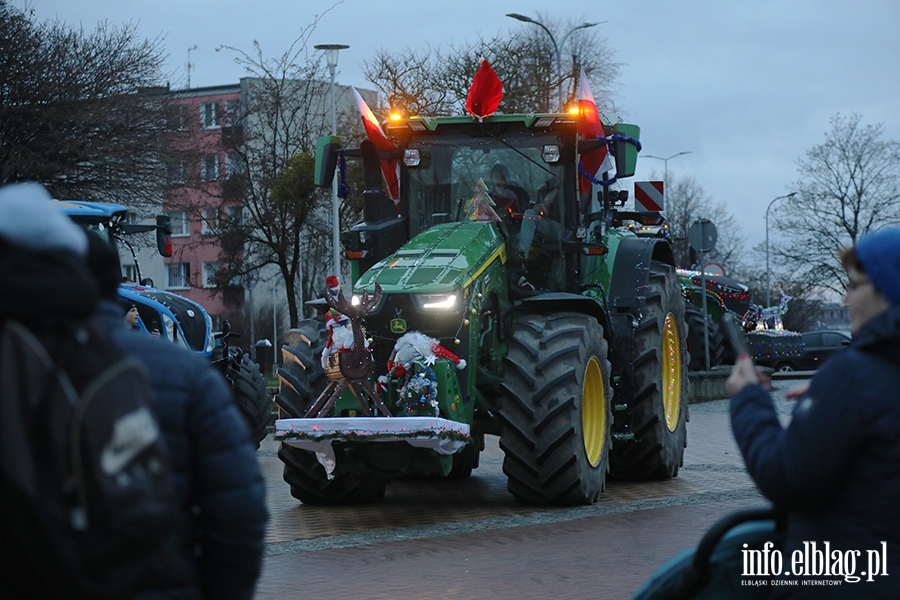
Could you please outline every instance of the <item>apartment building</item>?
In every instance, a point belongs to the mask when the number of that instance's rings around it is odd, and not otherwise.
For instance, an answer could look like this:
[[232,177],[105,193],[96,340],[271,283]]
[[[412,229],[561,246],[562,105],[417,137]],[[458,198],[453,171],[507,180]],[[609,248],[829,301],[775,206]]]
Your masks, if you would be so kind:
[[[228,243],[228,237],[216,234],[241,217],[243,189],[236,174],[243,163],[237,159],[234,150],[259,138],[260,127],[266,127],[252,111],[248,114],[247,107],[266,89],[260,79],[245,78],[236,84],[172,91],[171,95],[176,108],[174,114],[179,131],[172,140],[183,158],[169,165],[169,183],[163,204],[164,211],[171,219],[173,231],[173,256],[165,260],[165,274],[156,286],[190,298],[203,306],[212,317],[217,329],[222,320],[245,314],[246,281],[232,281],[224,290],[216,289],[215,275],[220,267],[222,242]],[[331,87],[325,82],[296,82],[296,88],[304,94],[304,113],[294,126],[302,129],[301,135],[315,136],[330,132]],[[342,115],[358,114],[349,86],[336,86],[337,112]],[[253,293],[272,295],[272,285],[277,285],[277,277],[272,273],[259,273],[259,286]],[[377,93],[369,90],[358,90],[371,106],[377,106]],[[256,131],[256,137],[244,135],[249,131]]]

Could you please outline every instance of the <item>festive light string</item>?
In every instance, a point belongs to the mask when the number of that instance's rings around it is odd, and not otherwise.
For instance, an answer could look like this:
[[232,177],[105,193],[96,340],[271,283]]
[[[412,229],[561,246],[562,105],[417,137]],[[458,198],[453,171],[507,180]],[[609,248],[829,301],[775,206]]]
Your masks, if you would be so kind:
[[471,439],[471,434],[445,428],[441,428],[437,430],[423,430],[392,432],[367,432],[348,430],[325,433],[298,431],[276,431],[273,437],[274,441],[286,441],[291,440],[317,442],[328,441],[365,441],[379,438],[402,439],[414,439],[431,438],[465,442]]

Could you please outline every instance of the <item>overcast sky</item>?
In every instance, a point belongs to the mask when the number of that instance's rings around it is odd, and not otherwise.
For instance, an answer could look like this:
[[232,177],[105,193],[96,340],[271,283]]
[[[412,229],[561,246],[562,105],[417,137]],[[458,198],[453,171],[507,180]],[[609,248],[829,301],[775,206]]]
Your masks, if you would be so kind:
[[[499,32],[535,27],[503,16],[510,11],[534,16],[541,10],[558,17],[599,21],[618,62],[624,63],[612,101],[623,120],[641,125],[644,153],[664,157],[687,151],[692,153],[669,160],[669,176],[693,175],[710,196],[727,203],[752,246],[765,240],[764,212],[770,200],[785,193],[797,176],[796,163],[810,147],[823,142],[832,115],[861,113],[864,123],[884,123],[886,139],[900,140],[900,3],[896,0],[702,0],[638,0],[594,3],[594,11],[582,12],[587,3],[540,2],[533,0],[456,0],[452,2],[344,0],[323,17],[313,37],[313,43],[344,43],[351,48],[341,52],[337,81],[368,88],[360,65],[378,49],[398,50],[476,41],[479,32],[488,38]],[[8,0],[17,7],[30,5],[41,19],[57,18],[92,29],[102,19],[115,24],[134,21],[144,37],[163,36],[174,87],[184,87],[187,49],[193,45],[191,87],[236,83],[244,74],[228,53],[214,51],[222,44],[249,50],[257,39],[268,56],[281,55],[313,16],[329,6],[329,0],[263,0],[249,3],[216,0]],[[653,169],[662,179],[663,161],[643,159],[635,180],[648,179]],[[612,112],[610,104],[598,99],[602,112]]]

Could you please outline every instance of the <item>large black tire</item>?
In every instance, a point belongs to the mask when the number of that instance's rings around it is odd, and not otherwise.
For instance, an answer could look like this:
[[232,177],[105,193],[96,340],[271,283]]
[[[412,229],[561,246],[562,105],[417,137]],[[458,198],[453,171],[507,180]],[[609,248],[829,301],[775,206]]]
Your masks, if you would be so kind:
[[273,402],[266,390],[266,381],[262,375],[258,364],[253,361],[248,354],[243,353],[239,363],[235,361],[231,362],[227,379],[231,382],[234,400],[238,408],[248,425],[252,439],[257,448],[262,440],[266,437],[271,417]]
[[346,468],[348,463],[338,457],[333,479],[328,480],[324,468],[318,461],[314,453],[282,443],[278,455],[284,464],[283,479],[290,485],[291,495],[303,503],[323,505],[354,504],[363,503],[383,498],[388,480],[385,476],[375,471],[351,468]]
[[702,310],[692,305],[687,305],[685,309],[685,321],[688,327],[687,338],[687,350],[690,356],[689,371],[702,371],[706,369],[705,362],[705,342],[704,328],[708,333],[710,356],[710,368],[723,364],[725,349],[725,342],[723,333],[716,322],[709,318],[705,318]]
[[452,455],[453,462],[451,470],[445,479],[450,480],[459,480],[469,478],[473,470],[478,467],[480,458],[480,443],[476,440],[466,445],[463,449]]
[[627,479],[657,479],[677,476],[686,446],[686,426],[688,407],[685,308],[673,267],[654,261],[651,266],[649,289],[645,305],[640,308],[641,319],[635,331],[632,380],[635,393],[630,402],[632,409],[633,438],[616,443],[612,449],[610,464],[612,476]]
[[283,366],[278,369],[278,375],[280,387],[275,402],[286,417],[294,418],[303,417],[312,404],[328,384],[321,363],[321,355],[328,337],[324,319],[306,319],[301,321],[295,331],[302,338],[296,344],[283,346],[282,357]]
[[[314,453],[282,443],[278,455],[284,464],[283,478],[290,486],[292,496],[304,503],[315,504],[352,504],[366,502],[384,497],[387,478],[377,472],[353,466],[338,457],[333,479],[329,480],[324,469],[318,461]],[[283,366],[278,369],[280,388],[275,401],[286,417],[301,419],[328,384],[321,364],[321,357],[327,338],[324,319],[307,319],[300,322],[295,331],[301,339],[295,344],[283,347]]]
[[532,504],[556,505],[587,504],[595,502],[605,486],[610,445],[611,411],[610,364],[607,357],[608,345],[603,335],[603,328],[595,319],[579,313],[558,313],[551,315],[527,314],[512,325],[502,389],[505,397],[499,414],[503,425],[500,444],[505,454],[503,469],[508,478],[508,489],[518,501]]

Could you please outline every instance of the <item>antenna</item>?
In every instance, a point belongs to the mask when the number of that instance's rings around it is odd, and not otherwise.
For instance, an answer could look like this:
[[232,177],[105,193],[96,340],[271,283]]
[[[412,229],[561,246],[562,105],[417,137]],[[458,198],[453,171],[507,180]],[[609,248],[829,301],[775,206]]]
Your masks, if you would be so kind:
[[190,73],[194,66],[191,62],[190,55],[192,50],[197,50],[198,46],[195,44],[187,49],[187,54],[188,58],[186,66],[187,68],[187,88],[190,89],[191,85],[191,77]]

